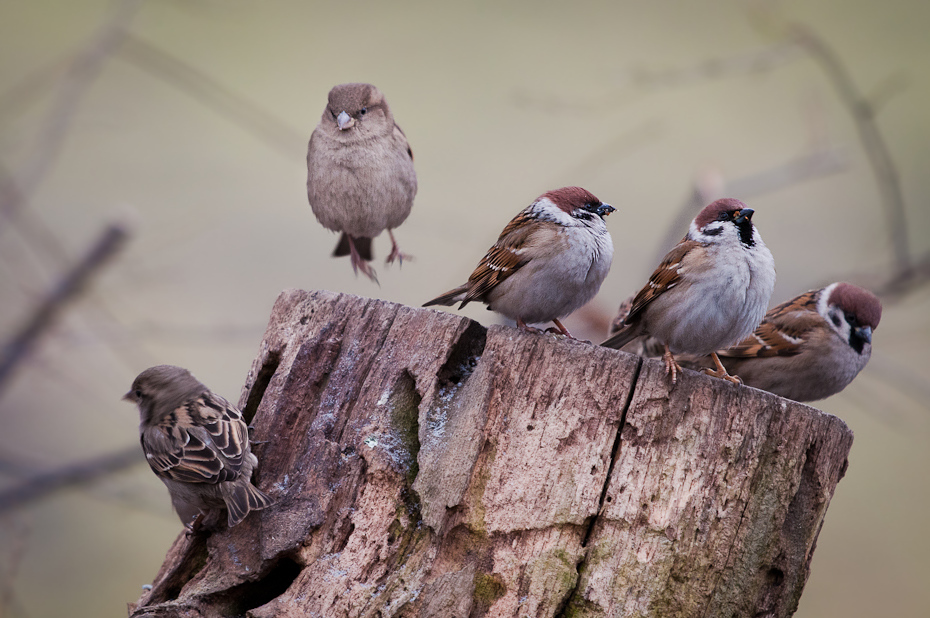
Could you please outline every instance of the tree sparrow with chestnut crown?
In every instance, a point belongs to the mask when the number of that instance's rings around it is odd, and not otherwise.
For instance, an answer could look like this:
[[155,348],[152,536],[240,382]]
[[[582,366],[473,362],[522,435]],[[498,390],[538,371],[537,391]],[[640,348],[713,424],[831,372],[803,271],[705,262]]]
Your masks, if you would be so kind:
[[734,346],[717,352],[726,369],[739,375],[747,385],[801,402],[823,399],[843,390],[867,364],[870,358],[872,335],[880,321],[882,309],[880,300],[869,291],[848,283],[837,282],[818,290],[809,291],[770,310],[753,333]]
[[349,83],[335,86],[329,93],[328,102],[321,119],[310,138],[307,157],[308,174],[307,183],[308,198],[315,216],[324,227],[342,234],[333,256],[350,255],[354,272],[360,270],[377,283],[376,274],[368,263],[372,260],[371,240],[387,228],[393,248],[387,259],[387,263],[411,257],[400,252],[392,231],[403,223],[410,213],[417,190],[412,151],[403,132],[397,125],[386,100],[380,90],[371,84]]
[[738,383],[740,378],[728,374],[714,352],[739,341],[751,333],[763,318],[775,283],[774,259],[751,220],[754,211],[737,199],[728,198],[716,201],[705,207],[691,223],[687,235],[667,254],[646,285],[635,296],[621,329],[600,345],[618,349],[640,336],[651,335],[663,344],[666,369],[675,384],[680,368],[672,355],[684,353],[711,355],[718,369],[710,375]]
[[259,460],[250,451],[248,429],[239,410],[221,397],[213,393],[183,368],[161,364],[140,373],[123,399],[137,404],[140,412],[140,430],[142,447],[150,467],[168,488],[174,508],[182,522],[190,529],[195,528],[195,518],[226,508],[229,528],[240,523],[250,511],[264,509],[273,503],[272,499],[251,484],[251,475]]
[[613,254],[613,245],[603,217],[616,210],[581,187],[564,187],[544,194],[513,218],[464,284],[424,304],[450,306],[460,301],[459,310],[473,300],[486,303],[488,308],[516,321],[520,328],[532,330],[526,324],[553,321],[561,334],[572,337],[559,320],[584,305],[596,295],[609,270]]

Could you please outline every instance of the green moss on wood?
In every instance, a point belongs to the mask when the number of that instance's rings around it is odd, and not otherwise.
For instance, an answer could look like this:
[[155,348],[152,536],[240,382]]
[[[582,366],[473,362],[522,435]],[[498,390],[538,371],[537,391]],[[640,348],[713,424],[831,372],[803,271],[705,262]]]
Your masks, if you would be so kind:
[[494,602],[505,594],[507,589],[502,579],[499,575],[492,573],[476,572],[474,580],[474,588],[473,597],[476,603],[481,606],[486,608],[491,606]]

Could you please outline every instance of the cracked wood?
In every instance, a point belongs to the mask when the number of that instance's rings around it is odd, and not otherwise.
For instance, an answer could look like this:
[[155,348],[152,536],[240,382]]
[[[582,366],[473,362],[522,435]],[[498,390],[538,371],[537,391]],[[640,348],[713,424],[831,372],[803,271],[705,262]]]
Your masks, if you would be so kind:
[[239,403],[250,420],[260,464],[253,480],[278,502],[232,529],[192,537],[178,536],[152,586],[130,610],[135,616],[443,616],[791,616],[807,578],[813,549],[835,486],[844,473],[853,435],[841,420],[806,406],[687,371],[670,393],[660,363],[579,342],[497,326],[487,329],[461,316],[335,293],[287,290],[278,299]]

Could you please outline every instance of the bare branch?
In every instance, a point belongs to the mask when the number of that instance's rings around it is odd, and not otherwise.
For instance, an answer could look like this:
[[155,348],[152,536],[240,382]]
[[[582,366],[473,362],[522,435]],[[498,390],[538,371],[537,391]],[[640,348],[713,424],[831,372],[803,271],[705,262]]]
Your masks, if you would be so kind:
[[679,87],[714,79],[771,71],[800,58],[799,50],[793,42],[780,42],[773,45],[757,50],[725,57],[709,59],[688,67],[678,68],[662,71],[639,69],[634,68],[628,72],[630,85],[638,87],[661,88]]
[[669,249],[680,239],[692,219],[702,207],[725,194],[747,198],[768,193],[812,179],[822,177],[843,171],[847,165],[847,158],[840,149],[830,149],[799,156],[775,167],[740,178],[725,184],[722,178],[706,179],[695,186],[670,224],[663,240],[658,247],[654,263],[658,263]]
[[67,273],[35,310],[28,321],[12,339],[0,350],[0,392],[7,383],[17,365],[27,356],[38,339],[54,321],[63,306],[79,294],[93,275],[122,247],[128,237],[128,232],[119,225],[111,224],[104,231],[89,251],[71,271]]
[[35,141],[34,152],[18,177],[18,191],[12,194],[5,194],[0,204],[0,215],[8,219],[14,217],[54,164],[82,98],[101,71],[105,61],[124,36],[126,27],[142,4],[142,0],[124,0],[119,3],[115,12],[83,51],[77,55],[61,83],[49,113]]
[[126,33],[120,52],[120,57],[134,66],[167,83],[230,120],[288,158],[304,148],[305,132],[288,124],[258,105],[237,94],[211,76],[172,56],[163,50],[131,33]]
[[772,71],[801,57],[800,50],[794,42],[781,42],[758,50],[726,57],[708,59],[691,66],[666,70],[655,70],[636,67],[620,72],[617,86],[610,92],[585,98],[564,98],[558,95],[543,95],[519,91],[514,94],[514,102],[519,107],[540,109],[552,113],[568,111],[610,111],[634,98],[634,89],[649,89],[656,90],[683,87],[707,80]]
[[886,211],[896,271],[891,278],[906,278],[912,275],[912,265],[908,238],[905,206],[898,173],[884,139],[875,121],[875,109],[863,95],[857,90],[847,69],[838,56],[814,30],[804,25],[795,23],[788,26],[789,33],[797,44],[801,46],[820,67],[833,86],[841,100],[854,120],[863,148],[873,169]]
[[846,273],[828,280],[824,283],[843,280],[854,282],[872,291],[886,302],[898,302],[919,288],[930,283],[930,252],[927,252],[913,260],[911,269],[906,272],[894,272],[891,277],[872,273]]
[[35,501],[64,488],[88,484],[113,473],[120,471],[144,461],[141,450],[136,444],[123,450],[90,459],[85,461],[67,465],[57,469],[30,477],[12,488],[0,492],[0,513],[15,509]]
[[0,575],[0,616],[6,616],[11,614],[10,609],[15,603],[15,590],[14,583],[16,576],[21,568],[26,553],[27,543],[31,531],[29,525],[23,522],[15,520],[9,517],[4,517],[3,527],[11,531],[12,541],[9,548],[9,556]]

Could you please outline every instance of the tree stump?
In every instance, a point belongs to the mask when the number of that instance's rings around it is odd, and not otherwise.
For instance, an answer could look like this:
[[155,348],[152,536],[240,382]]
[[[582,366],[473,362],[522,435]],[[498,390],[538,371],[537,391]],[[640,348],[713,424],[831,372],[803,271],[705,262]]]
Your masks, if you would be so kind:
[[177,538],[152,586],[131,609],[133,616],[367,617],[572,616],[790,616],[796,609],[829,500],[846,467],[853,434],[840,419],[760,391],[686,371],[671,391],[661,363],[576,341],[499,326],[486,328],[462,316],[336,293],[287,290],[280,295],[239,403],[251,423],[259,464],[253,481],[278,502],[232,529]]

